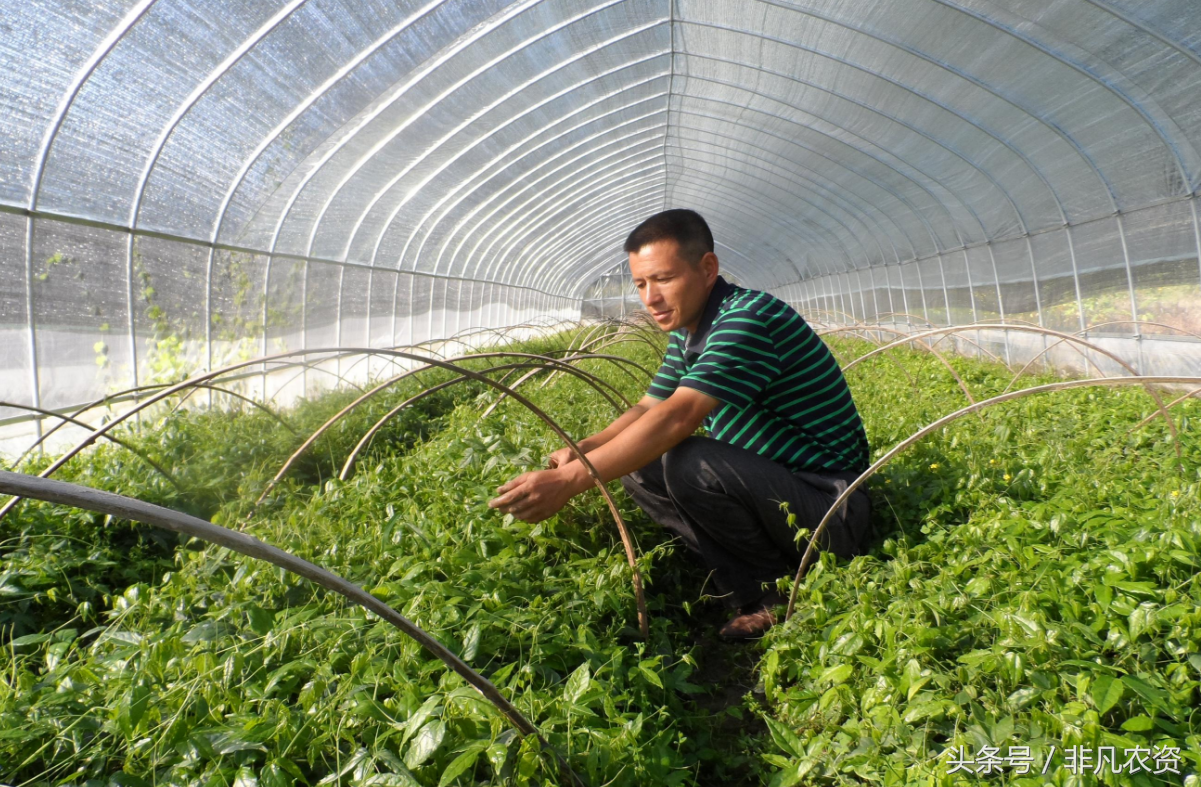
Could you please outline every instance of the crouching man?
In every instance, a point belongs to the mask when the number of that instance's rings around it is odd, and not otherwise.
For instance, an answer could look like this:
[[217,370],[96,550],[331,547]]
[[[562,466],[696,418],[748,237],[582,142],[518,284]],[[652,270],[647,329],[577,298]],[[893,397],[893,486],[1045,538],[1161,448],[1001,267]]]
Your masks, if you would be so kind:
[[[605,482],[619,477],[629,494],[652,519],[679,537],[710,571],[726,605],[736,612],[718,633],[729,640],[759,637],[775,623],[775,606],[784,601],[775,589],[775,579],[793,573],[801,560],[795,527],[814,529],[837,495],[868,466],[868,445],[862,424],[839,366],[822,341],[791,306],[769,294],[734,286],[721,277],[711,232],[699,213],[676,209],[656,214],[639,225],[625,241],[632,277],[643,304],[661,330],[671,332],[665,358],[645,397],[602,431],[578,443]],[[589,474],[567,447],[552,453],[546,470],[522,474],[502,486],[488,505],[534,523],[555,514],[575,495],[593,486]],[[869,500],[858,490],[829,525],[819,546],[843,558],[861,553],[868,535]],[[710,437],[694,435],[703,423]],[[788,525],[788,512],[796,515],[795,525]]]

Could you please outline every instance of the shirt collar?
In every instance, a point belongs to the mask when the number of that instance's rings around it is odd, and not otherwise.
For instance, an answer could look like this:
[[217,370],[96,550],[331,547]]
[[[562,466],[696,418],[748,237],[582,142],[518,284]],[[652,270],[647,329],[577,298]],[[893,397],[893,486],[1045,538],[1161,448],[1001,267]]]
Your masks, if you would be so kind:
[[710,293],[695,333],[690,333],[687,329],[683,329],[685,344],[684,350],[686,354],[699,354],[703,348],[713,323],[725,298],[736,288],[719,275],[716,280]]

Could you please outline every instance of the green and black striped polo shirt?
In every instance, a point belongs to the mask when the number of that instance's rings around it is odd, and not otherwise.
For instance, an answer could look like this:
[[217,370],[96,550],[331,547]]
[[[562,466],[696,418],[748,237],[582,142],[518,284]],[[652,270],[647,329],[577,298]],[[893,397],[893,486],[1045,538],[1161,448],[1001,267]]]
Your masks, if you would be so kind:
[[707,417],[706,426],[712,437],[756,452],[795,471],[864,471],[869,465],[869,449],[864,429],[845,380],[832,354],[810,326],[791,306],[768,293],[740,288],[718,277],[694,336],[685,329],[672,331],[663,364],[649,387],[648,395],[664,400],[680,386],[695,389],[720,401]]

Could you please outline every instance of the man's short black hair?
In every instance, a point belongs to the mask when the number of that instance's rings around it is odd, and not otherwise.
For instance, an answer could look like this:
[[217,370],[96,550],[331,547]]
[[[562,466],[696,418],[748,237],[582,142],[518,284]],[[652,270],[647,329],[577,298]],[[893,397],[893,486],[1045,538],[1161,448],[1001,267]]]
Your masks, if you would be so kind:
[[688,209],[670,209],[656,214],[645,220],[634,229],[627,238],[623,248],[626,253],[636,253],[645,246],[663,240],[675,240],[679,246],[680,256],[696,265],[705,254],[714,251],[714,240],[708,225],[698,212]]

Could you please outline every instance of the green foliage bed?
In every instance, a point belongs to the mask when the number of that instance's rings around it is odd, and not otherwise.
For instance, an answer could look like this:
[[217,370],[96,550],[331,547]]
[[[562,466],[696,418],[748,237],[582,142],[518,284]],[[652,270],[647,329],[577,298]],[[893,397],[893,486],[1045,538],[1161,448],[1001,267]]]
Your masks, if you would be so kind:
[[[638,539],[652,620],[650,639],[638,640],[629,569],[599,494],[587,493],[555,519],[533,526],[503,518],[484,506],[493,488],[556,448],[551,432],[511,401],[480,421],[481,387],[457,386],[430,399],[383,434],[346,483],[330,479],[365,428],[419,388],[412,380],[329,433],[258,512],[247,518],[265,483],[300,440],[260,412],[175,413],[126,436],[175,473],[178,490],[120,448],[100,447],[68,466],[64,478],[186,510],[255,535],[358,582],[438,637],[511,697],[590,784],[1178,784],[1199,768],[1201,632],[1197,407],[1174,408],[1184,450],[1180,464],[1162,422],[1131,430],[1153,407],[1138,390],[1077,391],[1029,398],[962,421],[903,455],[871,483],[879,538],[871,554],[846,564],[823,560],[802,585],[797,616],[758,645],[722,646],[712,635],[724,612],[705,596],[705,577],[619,494]],[[0,784],[435,785],[560,783],[554,763],[516,735],[475,692],[396,631],[342,600],[263,563],[84,512],[26,502],[0,526]],[[871,360],[848,375],[877,455],[965,400],[947,372],[925,355],[897,353],[917,387],[890,360]],[[1072,775],[1062,760],[1068,746],[1179,748],[1178,772]],[[607,404],[576,379],[561,377],[528,393],[572,434],[585,434],[612,416]],[[1037,766],[1031,775],[950,773],[944,751],[1025,746]],[[979,399],[1006,387],[1004,368],[959,358],[954,363]],[[353,397],[332,393],[284,415],[303,436]],[[642,383],[600,361],[586,366],[636,397]],[[613,347],[649,367],[657,360],[644,345]],[[869,347],[849,340],[833,343],[843,359],[855,358]],[[1053,745],[1057,753],[1045,776],[1038,773]],[[566,342],[530,343],[535,353]]]

